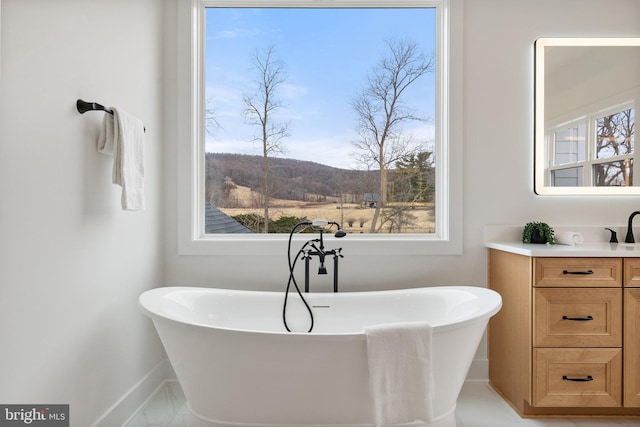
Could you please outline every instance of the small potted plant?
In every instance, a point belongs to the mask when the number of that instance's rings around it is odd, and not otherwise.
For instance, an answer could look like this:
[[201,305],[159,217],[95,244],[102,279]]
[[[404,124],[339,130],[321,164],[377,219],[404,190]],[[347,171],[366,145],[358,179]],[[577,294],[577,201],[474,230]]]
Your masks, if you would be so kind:
[[547,224],[543,222],[534,222],[528,222],[524,227],[522,237],[522,243],[542,243],[553,244],[555,243],[554,236],[554,230]]

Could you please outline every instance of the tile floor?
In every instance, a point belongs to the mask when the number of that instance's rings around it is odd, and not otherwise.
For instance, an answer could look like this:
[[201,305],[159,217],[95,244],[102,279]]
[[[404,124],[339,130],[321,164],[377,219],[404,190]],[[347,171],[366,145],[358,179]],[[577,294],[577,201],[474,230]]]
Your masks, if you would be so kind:
[[[610,420],[594,418],[572,419],[522,419],[499,397],[486,382],[467,382],[464,387],[459,398],[456,411],[457,427],[517,427],[521,426],[532,427],[629,427],[633,426],[640,427],[640,419],[630,419]],[[187,427],[188,411],[185,398],[180,387],[177,382],[166,382],[154,395],[144,407],[127,423],[122,427]]]
[[188,410],[185,397],[179,384],[177,381],[166,381],[154,394],[144,406],[122,427],[187,427],[188,414]]

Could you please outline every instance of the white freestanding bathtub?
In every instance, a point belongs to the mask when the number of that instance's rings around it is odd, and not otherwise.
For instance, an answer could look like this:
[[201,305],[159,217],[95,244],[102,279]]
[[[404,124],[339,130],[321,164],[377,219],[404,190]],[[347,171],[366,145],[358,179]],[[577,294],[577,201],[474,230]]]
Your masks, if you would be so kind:
[[433,327],[433,356],[435,395],[433,403],[434,421],[428,424],[418,423],[404,424],[414,426],[452,427],[456,425],[454,413],[456,401],[488,321],[501,308],[501,296],[486,288],[453,286],[384,291],[304,294],[315,315],[314,330],[308,334],[309,316],[296,293],[289,294],[287,321],[290,328],[301,332],[286,332],[282,319],[283,293],[180,287],[157,288],[143,293],[139,299],[140,309],[153,320],[188,402],[190,427],[288,427],[317,426],[372,427],[372,405],[369,390],[365,327],[377,324],[419,321],[429,322]]

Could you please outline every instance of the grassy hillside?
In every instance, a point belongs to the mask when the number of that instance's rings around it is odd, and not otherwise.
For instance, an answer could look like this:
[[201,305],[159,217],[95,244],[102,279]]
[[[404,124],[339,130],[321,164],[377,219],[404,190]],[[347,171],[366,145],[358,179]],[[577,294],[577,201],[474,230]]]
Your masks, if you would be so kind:
[[[272,183],[271,197],[278,199],[309,202],[321,202],[342,197],[347,200],[355,202],[365,193],[377,192],[379,185],[379,177],[377,171],[361,171],[341,169],[312,162],[281,158],[269,158],[270,179]],[[245,187],[257,192],[262,186],[262,157],[257,156],[234,154],[206,153],[207,191],[210,201],[219,206],[228,205],[230,201],[224,199],[231,189],[226,187],[236,186]]]

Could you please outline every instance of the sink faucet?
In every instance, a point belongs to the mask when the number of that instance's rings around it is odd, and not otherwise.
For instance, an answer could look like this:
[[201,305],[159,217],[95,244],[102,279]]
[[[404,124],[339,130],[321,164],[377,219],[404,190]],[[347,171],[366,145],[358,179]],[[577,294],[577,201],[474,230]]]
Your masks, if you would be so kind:
[[640,211],[634,211],[630,216],[628,222],[628,228],[627,233],[625,239],[625,243],[635,243],[635,241],[632,228],[632,223],[633,219],[636,215],[640,214]]

